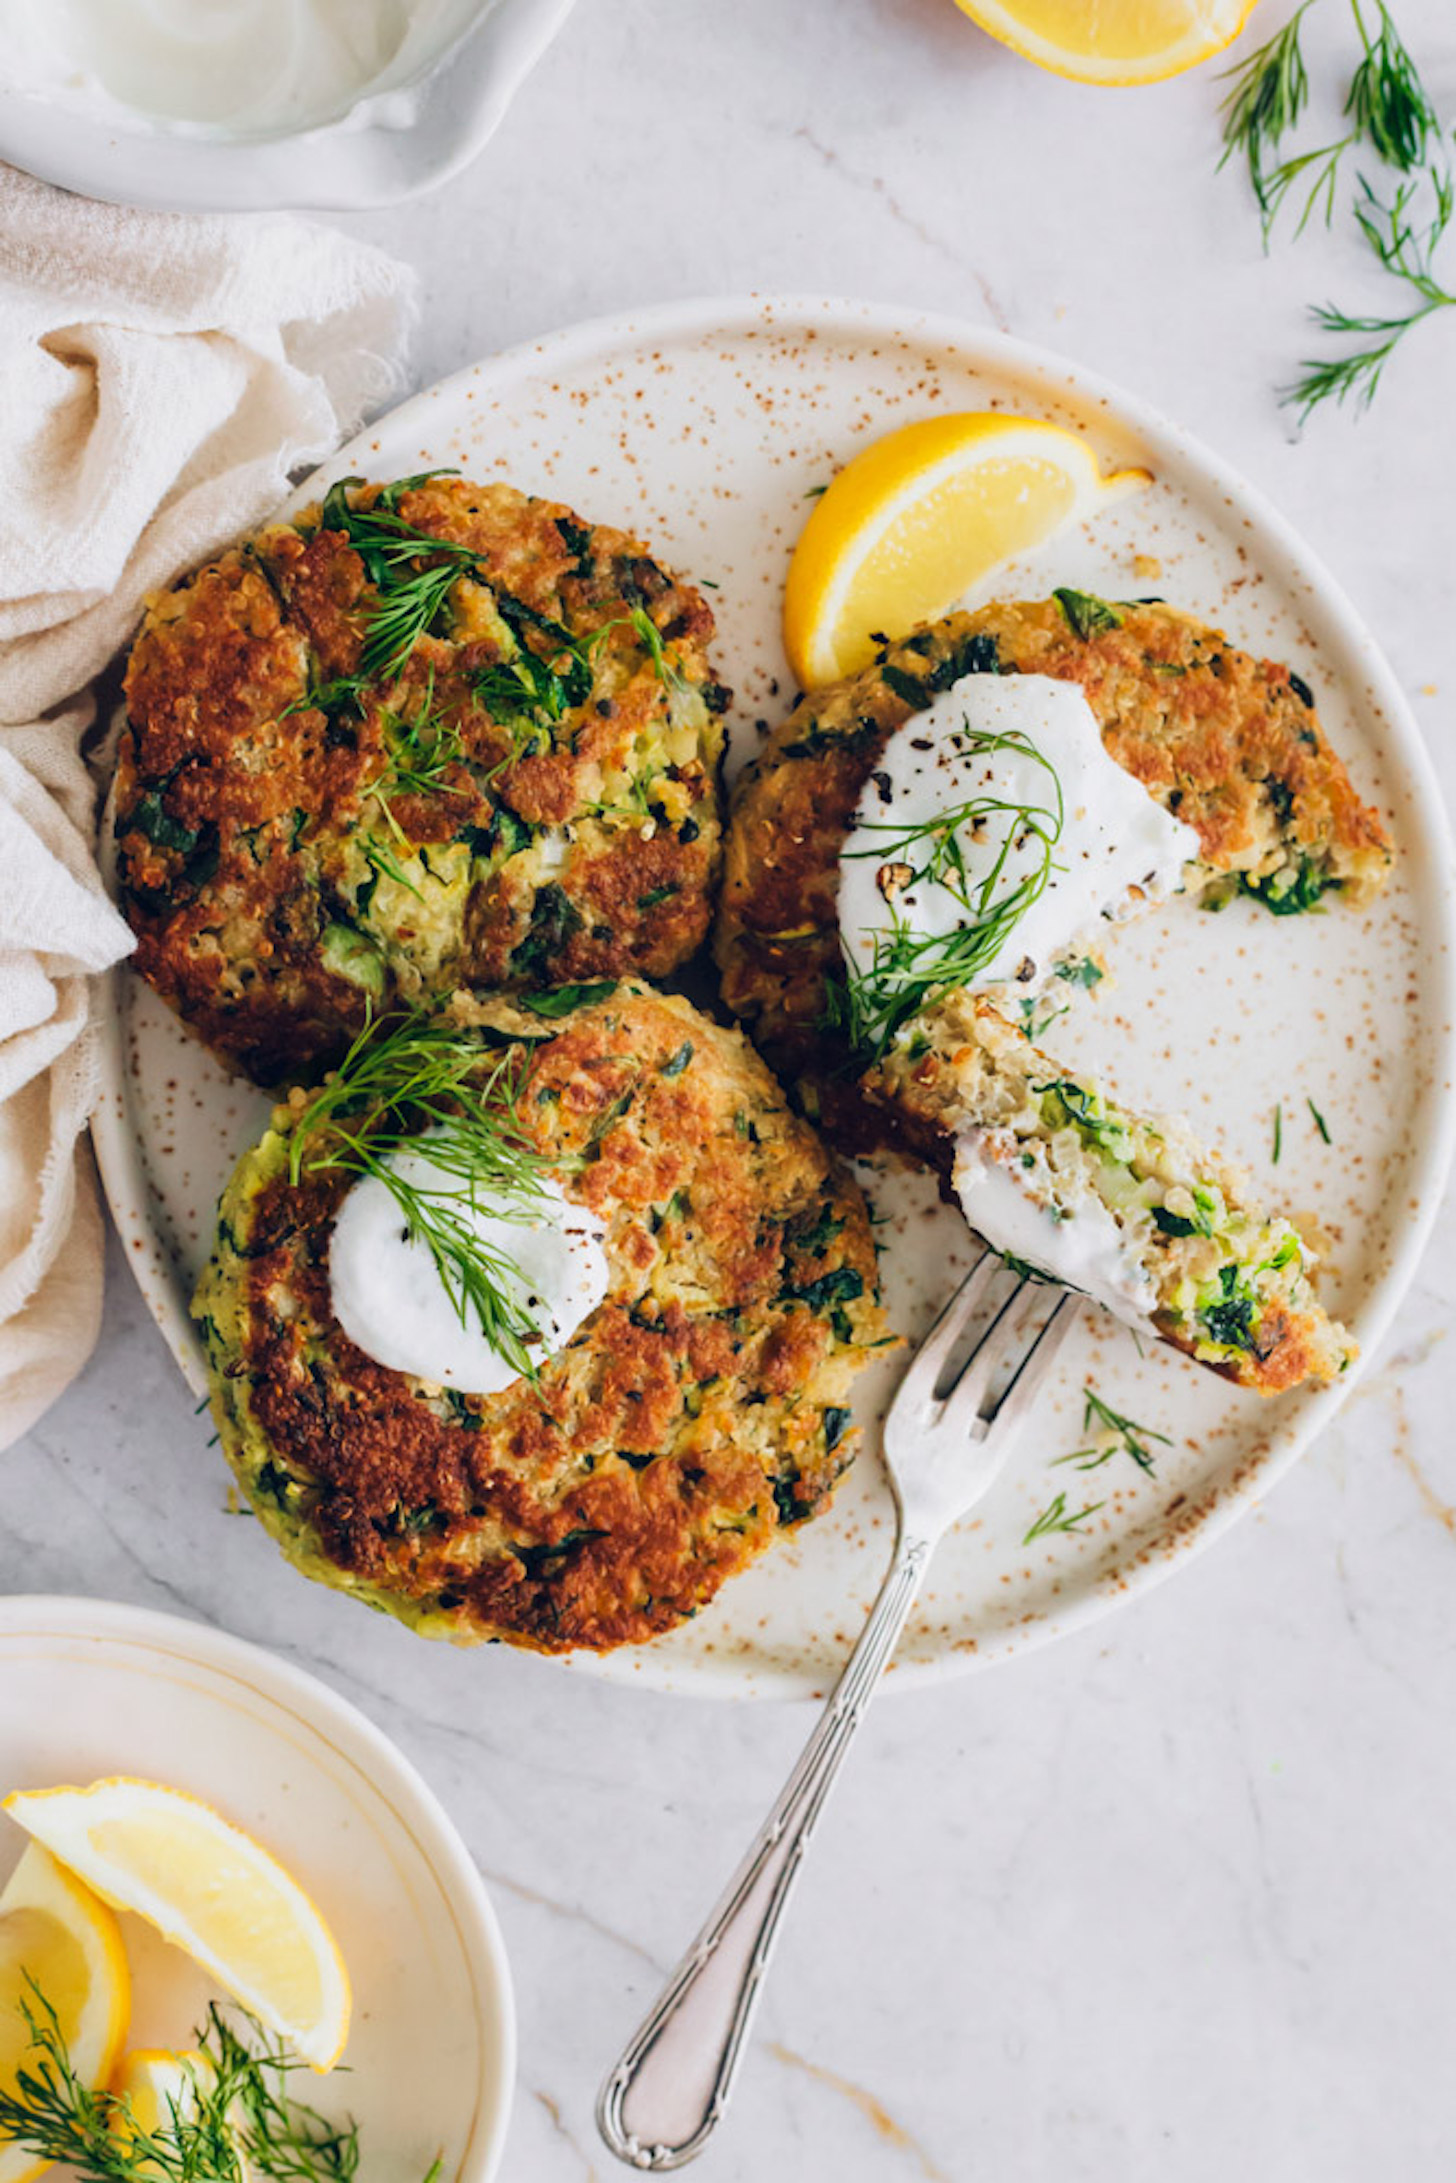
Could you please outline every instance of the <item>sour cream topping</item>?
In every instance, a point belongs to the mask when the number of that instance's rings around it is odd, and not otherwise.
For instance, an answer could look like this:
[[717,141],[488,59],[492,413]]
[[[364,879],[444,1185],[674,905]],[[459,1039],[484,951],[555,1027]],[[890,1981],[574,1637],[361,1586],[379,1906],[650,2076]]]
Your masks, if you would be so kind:
[[1072,1211],[1059,1208],[1037,1194],[1035,1172],[1019,1168],[1015,1154],[1008,1162],[992,1156],[981,1133],[968,1132],[956,1140],[952,1183],[968,1221],[987,1243],[1095,1300],[1121,1320],[1141,1321],[1151,1314],[1157,1299],[1150,1277],[1123,1238],[1112,1212],[1090,1192]]
[[[378,1363],[432,1383],[482,1395],[500,1391],[520,1377],[514,1365],[493,1346],[471,1310],[462,1321],[425,1242],[412,1237],[398,1203],[380,1178],[366,1175],[353,1185],[339,1207],[330,1243],[330,1280],[333,1311],[348,1338]],[[541,1194],[475,1208],[452,1194],[452,1207],[480,1245],[508,1263],[502,1285],[537,1325],[543,1340],[527,1345],[538,1363],[563,1346],[604,1298],[610,1281],[603,1224],[546,1180]],[[428,1131],[418,1141],[419,1147],[391,1162],[398,1173],[421,1191],[459,1188],[430,1161]]]
[[[1169,815],[1106,751],[1088,702],[1078,686],[1047,676],[977,674],[964,677],[896,730],[859,799],[839,862],[838,913],[842,947],[853,970],[875,977],[892,934],[950,935],[977,922],[959,896],[992,910],[1023,887],[1029,892],[1050,856],[1045,885],[1011,922],[969,984],[972,991],[1011,987],[1025,995],[1036,991],[1060,960],[1088,944],[1100,920],[1123,917],[1142,899],[1156,900],[1174,891],[1200,843],[1193,829]],[[970,803],[978,808],[953,830],[965,873],[909,880],[925,862],[934,837],[911,833]]]
[[12,88],[103,113],[122,108],[170,122],[247,134],[307,126],[344,110],[367,90],[401,82],[434,57],[480,10],[480,0],[38,0],[0,0],[0,80]]

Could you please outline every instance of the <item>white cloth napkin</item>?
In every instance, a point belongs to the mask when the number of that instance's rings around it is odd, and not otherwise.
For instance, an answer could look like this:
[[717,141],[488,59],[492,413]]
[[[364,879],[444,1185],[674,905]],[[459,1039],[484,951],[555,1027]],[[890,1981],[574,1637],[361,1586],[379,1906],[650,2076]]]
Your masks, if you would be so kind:
[[131,946],[126,927],[104,897],[94,861],[96,791],[79,751],[95,707],[85,688],[130,636],[145,596],[267,514],[286,491],[290,472],[317,462],[398,386],[414,303],[408,269],[333,230],[286,216],[213,217],[144,213],[88,202],[0,166],[0,1449],[30,1427],[88,1357],[99,1322],[103,1237],[83,1130],[98,1093],[93,981]]

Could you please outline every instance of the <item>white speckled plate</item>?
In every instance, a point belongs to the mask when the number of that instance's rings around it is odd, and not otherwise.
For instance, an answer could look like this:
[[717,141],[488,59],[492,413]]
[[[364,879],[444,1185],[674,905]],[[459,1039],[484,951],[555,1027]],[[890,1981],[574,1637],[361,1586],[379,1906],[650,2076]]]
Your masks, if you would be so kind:
[[[352,1980],[354,2009],[341,2070],[297,2088],[332,2119],[358,2122],[364,2176],[419,2183],[438,2153],[447,2183],[487,2183],[498,2169],[516,2066],[513,2005],[502,1939],[475,1868],[436,1799],[391,1743],[356,1710],[305,1673],[247,1643],[169,1615],[90,1600],[21,1596],[0,1601],[0,1793],[127,1774],[175,1785],[203,1798],[269,1846],[312,1894],[337,1938]],[[134,1983],[130,2046],[185,2047],[210,1998],[222,1999],[214,1983],[139,1917],[122,1920]],[[0,1884],[8,1876],[27,1839],[19,1827],[0,1814]]]
[[[1332,1238],[1326,1293],[1368,1350],[1392,1320],[1433,1215],[1452,1142],[1453,971],[1450,857],[1433,776],[1394,678],[1333,580],[1271,510],[1209,453],[1127,397],[1063,363],[984,329],[864,304],[755,300],[677,305],[565,332],[478,365],[412,400],[353,443],[308,488],[351,471],[384,478],[444,464],[567,499],[593,519],[623,524],[713,592],[738,762],[790,697],[778,626],[783,577],[811,492],[873,435],[931,411],[993,406],[1080,426],[1108,465],[1146,465],[1156,482],[997,576],[997,592],[1038,596],[1063,583],[1118,597],[1156,591],[1304,675],[1359,788],[1386,813],[1400,852],[1395,882],[1372,911],[1278,919],[1244,901],[1213,917],[1180,902],[1113,937],[1114,986],[1081,996],[1044,1043],[1101,1070],[1121,1094],[1146,1107],[1181,1110],[1288,1208],[1313,1214]],[[1295,1460],[1349,1387],[1262,1401],[1155,1345],[1141,1356],[1131,1336],[1089,1306],[1011,1466],[988,1499],[941,1549],[891,1675],[901,1685],[962,1670],[1076,1626],[1127,1599],[1219,1533]],[[186,1307],[228,1164],[261,1124],[267,1101],[226,1078],[137,980],[121,974],[110,1034],[110,1094],[96,1134],[111,1204],[146,1294],[189,1381],[203,1383]],[[858,1401],[866,1443],[831,1512],[780,1545],[689,1625],[650,1646],[579,1663],[612,1678],[704,1693],[787,1696],[822,1689],[859,1625],[891,1547],[892,1505],[875,1456],[873,1422],[896,1377],[887,1363]],[[968,1261],[968,1232],[927,1186],[902,1177],[870,1188],[895,1218],[884,1232],[887,1299],[898,1328],[913,1337]],[[1151,1477],[1121,1458],[1090,1475],[1049,1466],[1081,1442],[1081,1389],[1089,1381],[1122,1411],[1170,1436]],[[1065,1488],[1069,1507],[1102,1502],[1080,1530],[1022,1543],[1037,1513]],[[1275,1103],[1282,1108],[1282,1159],[1271,1168]]]

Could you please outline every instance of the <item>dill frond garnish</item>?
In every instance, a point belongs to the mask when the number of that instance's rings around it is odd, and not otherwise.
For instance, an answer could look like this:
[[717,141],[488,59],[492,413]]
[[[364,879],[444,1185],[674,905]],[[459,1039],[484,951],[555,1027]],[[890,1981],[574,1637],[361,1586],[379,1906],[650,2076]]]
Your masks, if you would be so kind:
[[1411,173],[1426,162],[1430,147],[1442,137],[1442,128],[1410,54],[1400,38],[1384,0],[1376,0],[1380,24],[1373,40],[1367,30],[1360,0],[1350,0],[1364,51],[1351,82],[1345,110],[1353,120],[1356,136],[1368,141],[1382,160],[1402,173]]
[[1300,40],[1311,0],[1305,0],[1287,25],[1234,69],[1223,108],[1223,164],[1237,154],[1245,164],[1267,245],[1279,213],[1289,197],[1304,192],[1296,235],[1320,212],[1327,227],[1334,222],[1346,161],[1366,149],[1395,177],[1393,189],[1384,193],[1365,171],[1357,171],[1350,208],[1354,223],[1381,269],[1402,286],[1406,308],[1354,313],[1334,304],[1317,305],[1311,314],[1321,331],[1353,345],[1340,354],[1306,359],[1280,398],[1298,409],[1302,422],[1324,401],[1365,407],[1373,400],[1390,357],[1414,327],[1456,303],[1456,292],[1439,279],[1433,258],[1453,219],[1453,185],[1444,129],[1385,0],[1349,0],[1360,49],[1343,106],[1348,129],[1331,142],[1279,158],[1280,142],[1296,128],[1309,98],[1309,80]]
[[[387,765],[364,792],[377,806],[400,850],[409,856],[415,849],[393,809],[396,797],[437,794],[461,797],[466,791],[448,783],[446,775],[465,756],[460,731],[433,708],[434,677],[431,672],[420,708],[412,719],[390,716],[382,723]],[[374,872],[388,877],[420,900],[423,894],[401,867],[393,851],[373,836],[362,839],[362,851]]]
[[[354,2183],[361,2165],[357,2126],[335,2124],[290,2094],[289,2079],[306,2065],[245,2012],[237,2012],[246,2040],[213,2004],[193,2040],[204,2062],[189,2067],[190,2095],[176,2100],[154,2130],[142,2129],[127,2098],[107,2090],[89,2090],[75,2074],[55,2009],[27,1974],[30,1997],[18,2003],[30,2032],[31,2054],[15,2071],[15,2092],[0,2092],[0,2133],[44,2160],[65,2164],[82,2183],[250,2183]],[[439,2175],[437,2160],[423,2183]]]
[[1088,1385],[1084,1389],[1084,1410],[1082,1428],[1084,1434],[1100,1427],[1098,1444],[1077,1449],[1054,1460],[1053,1466],[1070,1463],[1082,1471],[1100,1468],[1116,1454],[1125,1453],[1146,1475],[1154,1474],[1155,1462],[1148,1443],[1156,1441],[1167,1447],[1172,1445],[1171,1437],[1120,1414]]
[[[839,1009],[853,1045],[878,1057],[936,987],[965,988],[997,956],[1010,934],[1048,885],[1064,821],[1061,787],[1055,768],[1021,731],[990,735],[964,729],[956,739],[964,754],[977,757],[1007,751],[1032,759],[1049,777],[1046,804],[981,792],[919,824],[861,823],[853,837],[878,836],[867,848],[846,847],[845,858],[874,857],[891,880],[881,886],[891,909],[891,928],[874,934],[869,965],[864,968],[846,953],[846,984],[830,987],[830,1005]],[[916,932],[898,904],[918,886],[935,886],[949,895],[961,914],[950,932]],[[1003,831],[984,876],[971,875],[962,836],[979,832],[1001,820]],[[1027,868],[1017,877],[1006,871],[1013,852],[1030,852]]]
[[397,796],[442,794],[461,795],[465,791],[448,785],[446,777],[451,767],[460,763],[465,753],[459,729],[434,707],[434,672],[428,678],[421,704],[413,718],[390,716],[383,724],[387,763],[385,772],[371,784],[369,793],[385,805]]
[[397,511],[400,494],[434,472],[384,488],[368,508],[354,505],[348,491],[367,482],[357,476],[340,480],[328,491],[321,512],[321,528],[342,531],[359,557],[377,596],[370,604],[358,674],[334,686],[343,690],[373,680],[391,680],[401,671],[421,637],[430,629],[459,578],[479,572],[480,557],[473,547],[425,532],[407,522]]
[[1039,1513],[1025,1534],[1022,1543],[1027,1546],[1040,1537],[1059,1532],[1069,1533],[1078,1531],[1087,1520],[1106,1504],[1101,1501],[1087,1505],[1075,1511],[1068,1510],[1066,1494],[1060,1491],[1048,1506]]
[[459,579],[470,577],[491,590],[495,610],[515,641],[514,654],[474,673],[471,680],[476,697],[491,716],[513,731],[512,748],[494,769],[497,773],[543,741],[549,745],[551,727],[592,695],[596,654],[616,628],[631,627],[648,652],[659,681],[670,694],[687,687],[650,615],[638,605],[579,640],[558,620],[488,583],[481,554],[467,543],[437,536],[408,523],[398,510],[401,495],[431,478],[456,472],[436,470],[383,487],[368,506],[355,505],[349,493],[367,482],[355,476],[337,481],[324,498],[319,527],[342,532],[360,558],[375,595],[364,607],[365,631],[358,671],[317,687],[301,702],[331,712],[360,707],[365,684],[391,681],[401,673],[421,638],[432,630]]
[[366,1026],[329,1080],[312,1098],[295,1126],[289,1150],[289,1178],[295,1185],[306,1175],[341,1174],[378,1179],[394,1198],[412,1238],[428,1248],[442,1285],[463,1325],[476,1320],[489,1344],[523,1376],[534,1380],[537,1368],[528,1345],[541,1342],[541,1328],[524,1301],[524,1282],[513,1259],[482,1240],[474,1221],[482,1213],[530,1220],[547,1202],[546,1178],[572,1163],[540,1154],[523,1128],[518,1109],[520,1056],[490,1053],[478,1040],[436,1017],[415,1014]]
[[1224,75],[1231,86],[1221,106],[1224,149],[1220,168],[1237,154],[1243,158],[1263,222],[1266,242],[1276,207],[1269,204],[1269,160],[1282,138],[1296,126],[1308,99],[1309,81],[1300,42],[1302,20],[1314,0],[1304,0],[1288,24]]

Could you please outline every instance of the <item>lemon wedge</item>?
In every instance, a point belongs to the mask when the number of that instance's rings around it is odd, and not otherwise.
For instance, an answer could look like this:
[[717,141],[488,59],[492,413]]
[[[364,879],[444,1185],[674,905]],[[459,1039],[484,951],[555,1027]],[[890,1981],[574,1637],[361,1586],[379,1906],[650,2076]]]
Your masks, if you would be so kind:
[[[126,2105],[123,2111],[113,2114],[110,2127],[117,2138],[126,2142],[140,2133],[149,2136],[173,2132],[176,2123],[196,2119],[199,2107],[199,2089],[215,2078],[211,2060],[197,2049],[184,2052],[139,2048],[127,2054],[109,2089]],[[133,2154],[133,2165],[139,2175],[159,2172],[159,2164],[138,2163]]]
[[[125,2036],[130,2006],[130,1980],[120,1932],[113,1914],[35,1842],[27,1847],[0,1898],[0,2092],[18,2096],[17,2073],[23,2068],[34,2072],[37,2059],[22,2007],[38,2015],[36,1987],[55,2012],[56,2026],[79,2082],[94,2091],[108,2080]],[[0,2131],[0,2183],[22,2183],[49,2165]]]
[[1252,10],[1255,0],[957,0],[957,4],[985,31],[1044,68],[1083,82],[1111,85],[1135,85],[1159,81],[1192,68],[1222,51],[1238,34]]
[[122,1776],[83,1788],[65,1787],[10,1795],[2,1807],[108,1903],[143,1916],[217,1978],[232,1995],[319,2072],[329,2069],[343,2052],[351,2003],[347,1975],[336,1944],[316,1906],[270,1853],[204,1803],[182,1791]]
[[923,420],[876,440],[849,463],[823,492],[796,546],[786,582],[783,629],[788,657],[801,687],[810,689],[859,670],[873,658],[878,634],[901,638],[918,623],[941,615],[989,570],[1122,493],[1149,483],[1148,472],[1128,469],[1103,478],[1091,448],[1077,434],[1039,420],[974,411]]

